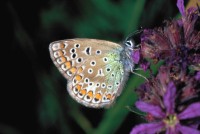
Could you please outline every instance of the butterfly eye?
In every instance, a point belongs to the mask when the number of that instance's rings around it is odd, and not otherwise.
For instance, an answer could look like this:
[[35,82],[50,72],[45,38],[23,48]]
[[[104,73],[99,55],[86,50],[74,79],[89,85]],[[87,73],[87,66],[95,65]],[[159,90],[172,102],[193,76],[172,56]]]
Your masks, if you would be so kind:
[[131,47],[133,47],[133,42],[130,40],[128,40],[125,42],[126,46]]

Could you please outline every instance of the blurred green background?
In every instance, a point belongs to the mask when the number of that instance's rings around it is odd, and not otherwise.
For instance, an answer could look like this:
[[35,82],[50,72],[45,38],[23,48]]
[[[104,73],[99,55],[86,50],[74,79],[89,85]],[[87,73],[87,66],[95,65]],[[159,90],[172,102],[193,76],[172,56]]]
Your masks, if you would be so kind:
[[84,107],[74,101],[68,94],[66,90],[66,81],[56,68],[50,58],[48,48],[50,43],[57,40],[73,38],[95,38],[117,42],[121,42],[129,34],[140,28],[151,28],[162,25],[164,19],[171,19],[179,13],[176,7],[176,0],[73,0],[45,0],[41,1],[37,0],[27,1],[23,0],[13,1],[2,1],[3,9],[1,13],[1,34],[2,46],[1,50],[2,58],[1,66],[3,67],[1,75],[2,80],[1,84],[0,133],[5,134],[66,134],[83,133],[96,134],[129,133],[134,125],[144,121],[141,117],[127,109],[126,106],[133,106],[137,96],[134,93],[134,89],[142,83],[144,79],[132,74],[126,84],[121,96],[117,98],[115,105],[108,109],[93,109]]

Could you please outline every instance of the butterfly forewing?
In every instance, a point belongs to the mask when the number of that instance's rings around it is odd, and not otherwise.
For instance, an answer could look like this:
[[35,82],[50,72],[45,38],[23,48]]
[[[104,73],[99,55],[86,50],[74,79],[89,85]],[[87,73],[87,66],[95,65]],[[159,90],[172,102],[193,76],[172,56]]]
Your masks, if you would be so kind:
[[52,60],[56,66],[68,81],[67,88],[70,95],[77,101],[85,106],[90,107],[98,108],[111,105],[115,99],[121,89],[124,76],[124,71],[122,62],[120,60],[120,53],[123,48],[118,44],[111,42],[102,40],[92,39],[70,39],[68,40],[64,40],[58,41],[51,43],[49,48]]

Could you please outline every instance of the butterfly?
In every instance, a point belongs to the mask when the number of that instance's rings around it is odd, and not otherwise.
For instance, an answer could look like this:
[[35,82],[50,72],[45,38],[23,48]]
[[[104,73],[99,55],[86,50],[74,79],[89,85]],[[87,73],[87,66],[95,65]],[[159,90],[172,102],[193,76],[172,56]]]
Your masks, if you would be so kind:
[[49,48],[51,58],[58,69],[61,73],[67,80],[67,88],[69,95],[79,103],[87,107],[98,108],[109,107],[121,93],[124,85],[128,78],[129,73],[133,71],[135,64],[134,60],[131,58],[134,53],[134,48],[135,44],[132,39],[128,38],[120,46],[120,44],[108,41],[96,39],[78,38],[69,39],[57,41],[50,43]]

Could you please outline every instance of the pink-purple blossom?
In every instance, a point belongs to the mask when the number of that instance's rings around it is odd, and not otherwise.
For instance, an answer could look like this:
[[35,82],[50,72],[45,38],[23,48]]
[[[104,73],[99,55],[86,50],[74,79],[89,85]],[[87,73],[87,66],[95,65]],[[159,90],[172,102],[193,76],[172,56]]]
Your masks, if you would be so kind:
[[140,86],[136,91],[138,94],[138,100],[135,104],[136,107],[143,112],[147,113],[146,120],[147,118],[148,123],[141,124],[136,126],[132,129],[131,134],[157,134],[161,133],[172,134],[200,134],[200,62],[200,28],[198,27],[200,23],[200,15],[199,11],[197,7],[191,7],[186,11],[184,7],[184,0],[177,0],[177,6],[182,16],[180,19],[175,19],[171,21],[165,21],[166,25],[162,28],[161,27],[153,29],[145,29],[141,35],[141,39],[140,60],[141,66],[145,71],[148,67],[147,61],[146,64],[144,59],[150,59],[155,62],[163,60],[163,65],[159,68],[157,76],[152,75],[149,81]]
[[137,101],[135,104],[137,108],[144,112],[146,112],[150,114],[155,118],[155,122],[143,124],[137,126],[132,129],[131,134],[152,134],[157,132],[157,133],[165,131],[168,134],[177,134],[181,133],[184,134],[189,132],[193,134],[200,134],[200,132],[196,129],[189,126],[186,126],[181,124],[181,120],[183,120],[195,118],[200,117],[200,102],[193,103],[187,107],[181,112],[177,113],[175,109],[175,102],[177,91],[176,87],[174,83],[175,82],[170,81],[168,85],[165,93],[163,97],[163,102],[164,108],[160,105],[156,105],[142,101]]

